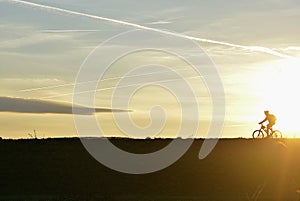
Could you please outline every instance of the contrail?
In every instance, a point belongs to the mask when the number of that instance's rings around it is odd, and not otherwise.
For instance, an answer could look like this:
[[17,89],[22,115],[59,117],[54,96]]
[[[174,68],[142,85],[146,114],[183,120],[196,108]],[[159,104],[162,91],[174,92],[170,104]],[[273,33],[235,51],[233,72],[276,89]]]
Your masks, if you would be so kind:
[[[96,93],[94,92],[104,91],[112,89],[116,89],[125,88],[136,86],[141,86],[141,83],[134,83],[136,84],[131,84],[127,85],[119,86],[108,87],[94,90],[81,91],[76,93],[67,93],[58,95],[42,97],[38,99],[43,100],[49,100],[49,99],[72,95],[77,94],[92,93],[90,92]],[[163,80],[146,83],[149,84],[157,84],[171,82],[179,80],[181,80],[181,78],[172,78],[174,79]],[[194,76],[186,78],[187,79],[191,79],[200,78],[203,76],[196,75],[198,76]]]
[[[42,90],[49,89],[59,88],[61,87],[74,86],[75,84],[79,85],[92,83],[97,82],[99,82],[99,80],[92,80],[90,81],[81,82],[75,83],[69,83],[57,85],[48,86],[42,87],[30,88],[18,90],[18,92],[29,92]],[[127,78],[139,77],[147,75],[160,74],[160,75],[165,73],[169,73],[171,71],[157,71],[159,72],[155,72],[139,74],[135,75],[127,76]],[[124,78],[122,77],[111,77],[113,78],[108,78],[102,79],[100,80],[101,82],[106,81],[114,80]],[[191,69],[180,69],[176,71],[186,71]]]
[[88,14],[76,11],[50,6],[30,2],[21,0],[6,0],[8,1],[34,7],[48,10],[53,11],[80,16],[98,20],[110,22],[127,26],[139,29],[147,30],[164,34],[169,35],[175,36],[181,38],[189,39],[194,41],[203,42],[221,45],[232,47],[239,48],[251,51],[261,52],[276,56],[283,58],[294,58],[294,57],[278,52],[266,47],[256,46],[249,46],[241,45],[225,42],[212,40],[189,36],[182,34],[178,33],[174,33],[169,31],[162,30],[141,25],[124,21],[120,20],[103,17],[95,15]]
[[[58,88],[62,87],[73,86],[76,84],[74,83],[67,83],[65,84],[55,85],[42,87],[32,88],[30,88],[18,90],[18,92],[29,92],[41,90],[50,89]],[[94,81],[90,81],[82,83],[76,83],[79,84],[85,84],[93,82],[95,82],[98,80],[92,80]]]

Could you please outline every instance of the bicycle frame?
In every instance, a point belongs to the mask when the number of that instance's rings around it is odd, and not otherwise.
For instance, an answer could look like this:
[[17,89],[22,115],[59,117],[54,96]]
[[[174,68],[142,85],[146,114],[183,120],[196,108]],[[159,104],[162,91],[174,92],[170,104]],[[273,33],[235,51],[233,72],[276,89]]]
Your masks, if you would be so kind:
[[[262,123],[261,125],[261,128],[259,130],[263,131],[267,136],[268,134],[268,129],[266,125],[265,127]],[[272,132],[269,132],[269,136],[270,135],[273,133],[271,129],[269,130]]]
[[282,138],[282,134],[281,131],[278,130],[268,129],[272,131],[268,133],[270,134],[268,134],[267,126],[264,126],[262,123],[260,129],[255,130],[252,134],[252,137],[255,138],[264,138],[265,136],[267,137],[278,138]]

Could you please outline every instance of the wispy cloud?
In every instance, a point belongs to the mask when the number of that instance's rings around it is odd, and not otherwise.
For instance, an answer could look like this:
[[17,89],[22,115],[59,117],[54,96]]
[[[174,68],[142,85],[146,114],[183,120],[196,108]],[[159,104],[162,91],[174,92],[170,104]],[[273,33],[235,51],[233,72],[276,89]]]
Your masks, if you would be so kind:
[[222,41],[218,41],[214,40],[195,37],[184,35],[185,34],[176,33],[169,31],[162,30],[145,26],[120,20],[94,15],[84,13],[56,7],[25,1],[17,0],[8,0],[8,1],[17,3],[37,8],[64,13],[74,15],[85,17],[92,19],[110,22],[113,23],[135,28],[140,29],[156,32],[168,35],[176,36],[176,37],[188,39],[200,42],[210,43],[215,44],[244,49],[250,51],[261,52],[269,54],[275,56],[283,58],[292,58],[292,56],[288,55],[278,52],[266,47],[256,46],[248,46],[230,43]]
[[300,47],[298,46],[288,46],[290,47],[282,48],[279,50],[288,51],[300,51]]
[[150,22],[145,24],[152,25],[161,25],[166,24],[170,24],[173,22],[167,21],[153,21],[155,22]]
[[16,48],[25,47],[31,45],[33,45],[45,42],[51,43],[53,41],[65,41],[67,38],[67,36],[57,34],[53,35],[50,37],[41,33],[37,32],[34,33],[34,34],[23,36],[19,38],[11,40],[8,40],[1,42],[0,47],[3,48]]
[[5,112],[26,113],[30,113],[41,114],[45,113],[56,114],[73,114],[73,110],[76,114],[85,115],[91,115],[96,112],[96,113],[111,112],[131,112],[128,110],[115,109],[105,108],[89,108],[81,106],[74,106],[74,109],[70,103],[66,103],[49,101],[34,99],[28,99],[9,97],[0,97],[0,112]]
[[94,29],[86,30],[81,29],[75,30],[70,30],[72,29],[68,30],[62,30],[56,29],[58,30],[52,29],[54,30],[41,30],[38,32],[43,33],[69,33],[84,32],[99,32],[104,30],[96,30],[98,29],[92,30]]

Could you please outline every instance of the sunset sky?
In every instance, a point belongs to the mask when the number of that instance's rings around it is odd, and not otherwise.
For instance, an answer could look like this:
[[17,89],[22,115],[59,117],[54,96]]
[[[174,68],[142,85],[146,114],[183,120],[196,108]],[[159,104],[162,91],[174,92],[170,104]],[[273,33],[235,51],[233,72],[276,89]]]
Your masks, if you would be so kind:
[[[226,114],[222,137],[250,137],[253,130],[259,127],[257,123],[264,118],[263,110],[268,110],[276,115],[278,120],[276,127],[289,137],[300,137],[299,117],[300,111],[299,80],[300,66],[300,3],[295,0],[265,0],[243,1],[223,0],[201,1],[160,1],[156,0],[148,1],[113,0],[89,1],[78,0],[52,1],[38,0],[30,2],[42,5],[113,19],[162,30],[166,30],[188,36],[216,41],[217,43],[195,41],[211,59],[218,71],[223,84],[226,101],[225,108]],[[35,129],[40,137],[52,137],[77,136],[72,113],[72,94],[77,74],[86,57],[101,43],[116,35],[136,28],[127,25],[59,11],[24,4],[8,0],[1,0],[0,6],[0,138],[27,138]],[[121,73],[133,64],[153,64],[153,58],[175,69],[183,70],[182,75],[188,78],[198,97],[200,115],[198,137],[205,137],[210,122],[212,106],[209,91],[202,79],[193,80],[194,72],[188,70],[189,66],[176,58],[166,54],[146,51],[135,56],[123,58],[114,65],[102,84],[107,90],[99,90],[96,95],[97,118],[107,136],[125,136],[115,124],[110,111],[105,111],[101,109],[128,109],[133,122],[138,126],[146,128],[150,122],[149,109],[154,105],[160,105],[168,115],[165,126],[157,137],[174,137],[175,130],[180,127],[180,110],[176,97],[159,87],[155,86],[146,87],[137,91],[132,98],[128,108],[112,108],[110,97]],[[155,76],[162,81],[173,78],[162,73],[150,74],[154,72],[145,70],[146,75]],[[128,111],[117,111],[121,115],[127,115]],[[174,86],[181,87],[180,83],[174,80]],[[255,48],[242,48],[245,46],[249,47],[260,46]],[[120,96],[119,101],[127,101]],[[139,63],[136,58],[144,62]],[[185,101],[190,101],[189,96]]]

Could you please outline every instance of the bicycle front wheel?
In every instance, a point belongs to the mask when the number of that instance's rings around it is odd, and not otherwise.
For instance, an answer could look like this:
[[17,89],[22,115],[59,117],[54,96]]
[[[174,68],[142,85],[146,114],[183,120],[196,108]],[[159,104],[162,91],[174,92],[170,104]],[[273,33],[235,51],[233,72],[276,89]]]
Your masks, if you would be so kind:
[[275,130],[274,132],[273,130],[272,137],[275,138],[282,138],[282,134],[281,131],[277,130]]
[[262,131],[260,130],[256,130],[252,133],[252,137],[255,138],[264,138],[264,135]]

